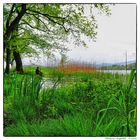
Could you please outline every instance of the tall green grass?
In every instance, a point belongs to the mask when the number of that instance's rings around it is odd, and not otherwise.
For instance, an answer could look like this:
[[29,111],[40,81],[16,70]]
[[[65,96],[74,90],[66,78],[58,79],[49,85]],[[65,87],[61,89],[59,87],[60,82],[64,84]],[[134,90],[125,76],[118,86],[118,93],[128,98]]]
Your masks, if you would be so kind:
[[[53,84],[52,88],[46,88],[42,89],[42,77],[33,75],[7,75],[4,79],[4,111],[5,115],[4,120],[5,124],[4,133],[5,136],[136,136],[136,81],[134,80],[136,76],[134,69],[130,75],[116,75],[101,73],[78,73],[66,75],[58,71],[55,71],[54,77],[52,77]],[[59,87],[55,85],[56,81],[62,83]],[[129,78],[127,82],[125,81],[126,77]]]

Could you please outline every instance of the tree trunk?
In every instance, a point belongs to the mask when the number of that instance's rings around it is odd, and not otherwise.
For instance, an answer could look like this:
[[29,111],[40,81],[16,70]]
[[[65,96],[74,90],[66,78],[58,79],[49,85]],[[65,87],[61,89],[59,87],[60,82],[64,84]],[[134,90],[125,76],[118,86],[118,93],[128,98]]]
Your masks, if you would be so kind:
[[10,49],[8,47],[6,50],[6,68],[5,73],[7,73],[8,74],[10,69],[9,64],[10,66]]
[[19,52],[13,51],[13,55],[16,63],[16,69],[17,73],[18,73],[22,74],[23,72],[23,67],[21,57]]
[[[4,72],[9,73],[10,56],[10,52],[9,45],[5,46],[5,45],[8,39],[9,41],[10,37],[11,35],[12,37],[12,32],[13,34],[16,30],[21,19],[24,15],[26,12],[26,4],[22,4],[21,9],[21,10],[15,18],[10,24],[10,22],[11,16],[12,18],[13,11],[15,4],[13,4],[13,5],[8,18],[6,24],[6,33],[4,35],[4,52],[6,48],[6,71]],[[13,57],[17,58],[15,60],[17,65],[16,67],[18,72],[19,71],[22,72],[23,71],[22,67],[22,63],[21,58],[19,53],[14,52],[13,54],[16,55]]]

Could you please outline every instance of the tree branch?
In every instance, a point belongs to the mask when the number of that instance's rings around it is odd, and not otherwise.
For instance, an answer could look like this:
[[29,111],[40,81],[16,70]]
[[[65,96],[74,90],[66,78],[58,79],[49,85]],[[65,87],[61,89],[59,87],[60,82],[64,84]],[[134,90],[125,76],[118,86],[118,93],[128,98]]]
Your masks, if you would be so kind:
[[33,14],[26,12],[28,14],[33,16],[43,24],[47,30],[45,31],[49,30],[48,31],[52,32],[51,31],[41,19],[34,14]]
[[[45,13],[45,14],[42,13],[38,11],[27,9],[28,11],[41,15],[46,17],[52,22],[59,25],[60,26],[62,26],[64,28],[65,32],[69,32],[69,29],[65,29],[67,28],[64,26],[64,19],[65,21],[67,16],[68,18],[69,14],[65,17],[53,16]],[[54,18],[61,19],[63,23],[63,24],[58,22],[53,19]],[[35,15],[36,14],[31,14],[33,15],[37,18]],[[32,13],[27,13],[30,14]],[[39,17],[38,19],[40,20]]]
[[9,27],[10,19],[12,16],[15,5],[16,4],[13,4],[11,9],[10,12],[9,16],[8,16],[6,24],[6,28],[8,28]]
[[46,33],[47,30],[44,30],[34,26],[31,25],[26,21],[24,19],[22,24],[24,24],[28,26],[33,29],[37,29],[38,30]]
[[15,30],[21,19],[26,12],[26,4],[22,4],[22,8],[18,15],[11,23],[8,27],[6,31],[6,35],[9,36],[11,33],[12,32]]
[[42,15],[46,17],[56,18],[59,19],[57,18],[64,20],[65,20],[67,16],[65,17],[56,16],[45,13],[41,13],[41,12],[29,9],[26,10],[37,14]]

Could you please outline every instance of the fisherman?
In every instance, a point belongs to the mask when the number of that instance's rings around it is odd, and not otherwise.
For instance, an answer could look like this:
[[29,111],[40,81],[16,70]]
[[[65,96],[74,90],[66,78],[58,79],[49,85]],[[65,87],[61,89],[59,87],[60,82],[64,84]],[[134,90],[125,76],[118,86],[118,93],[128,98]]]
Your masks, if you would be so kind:
[[39,69],[39,67],[37,67],[35,73],[38,75],[42,76],[42,73]]

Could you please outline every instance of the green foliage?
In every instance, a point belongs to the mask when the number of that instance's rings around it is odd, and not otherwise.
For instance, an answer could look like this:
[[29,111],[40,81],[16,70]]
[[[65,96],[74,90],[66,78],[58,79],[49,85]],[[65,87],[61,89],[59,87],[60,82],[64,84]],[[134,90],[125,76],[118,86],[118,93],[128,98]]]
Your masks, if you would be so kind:
[[[38,109],[40,101],[39,100],[39,93],[41,88],[40,77],[26,76],[27,77],[22,77],[20,81],[12,80],[12,82],[16,82],[10,89],[14,88],[14,91],[9,93],[11,97],[7,99],[10,104],[10,108],[9,108],[8,113],[12,114],[10,119],[12,119],[13,123],[15,123],[21,120],[26,120],[30,121],[35,118],[38,117],[39,113],[39,109]],[[6,90],[5,92],[7,93]],[[15,76],[14,74],[13,76]]]
[[83,118],[82,114],[76,114],[72,116],[68,116],[66,115],[65,114],[64,119],[56,120],[53,119],[49,121],[35,122],[31,124],[29,124],[26,122],[19,122],[19,123],[8,128],[6,130],[5,134],[8,134],[8,136],[91,136],[92,132],[92,120],[90,119],[85,119],[85,115]]
[[[31,74],[23,75],[19,75],[13,74],[9,75],[5,75],[4,82],[4,135],[7,136],[136,136],[136,84],[134,79],[136,75],[135,71],[133,70],[130,75],[116,75],[105,73],[80,73],[73,73],[68,75],[62,72],[57,69],[48,69],[46,73],[52,81],[52,87],[48,88],[41,88],[43,83],[41,77],[35,76]],[[56,81],[61,85],[58,86],[54,86]],[[44,71],[47,69],[43,68],[41,69]],[[127,83],[125,80],[129,79]]]
[[[10,25],[17,17],[22,8],[23,4],[17,4],[19,3],[11,4],[7,4],[4,4],[4,40],[8,45],[8,47],[12,49],[13,46],[16,46],[17,51],[23,54],[30,55],[31,55],[31,53],[35,54],[35,52],[38,52],[38,49],[42,50],[45,54],[49,55],[53,54],[54,51],[63,52],[65,53],[69,48],[66,48],[64,44],[72,37],[74,41],[75,44],[79,46],[86,46],[86,43],[82,36],[86,36],[94,41],[95,41],[97,33],[97,23],[94,15],[93,14],[95,9],[96,9],[102,13],[108,14],[110,10],[108,4],[87,4],[89,5],[81,4],[25,4],[26,8],[26,12],[20,20],[14,31],[9,35],[11,36],[7,36],[8,28],[5,26],[11,26]],[[35,46],[35,49],[32,48],[32,46]],[[87,13],[91,13],[88,16]],[[85,11],[86,8],[86,13]]]

